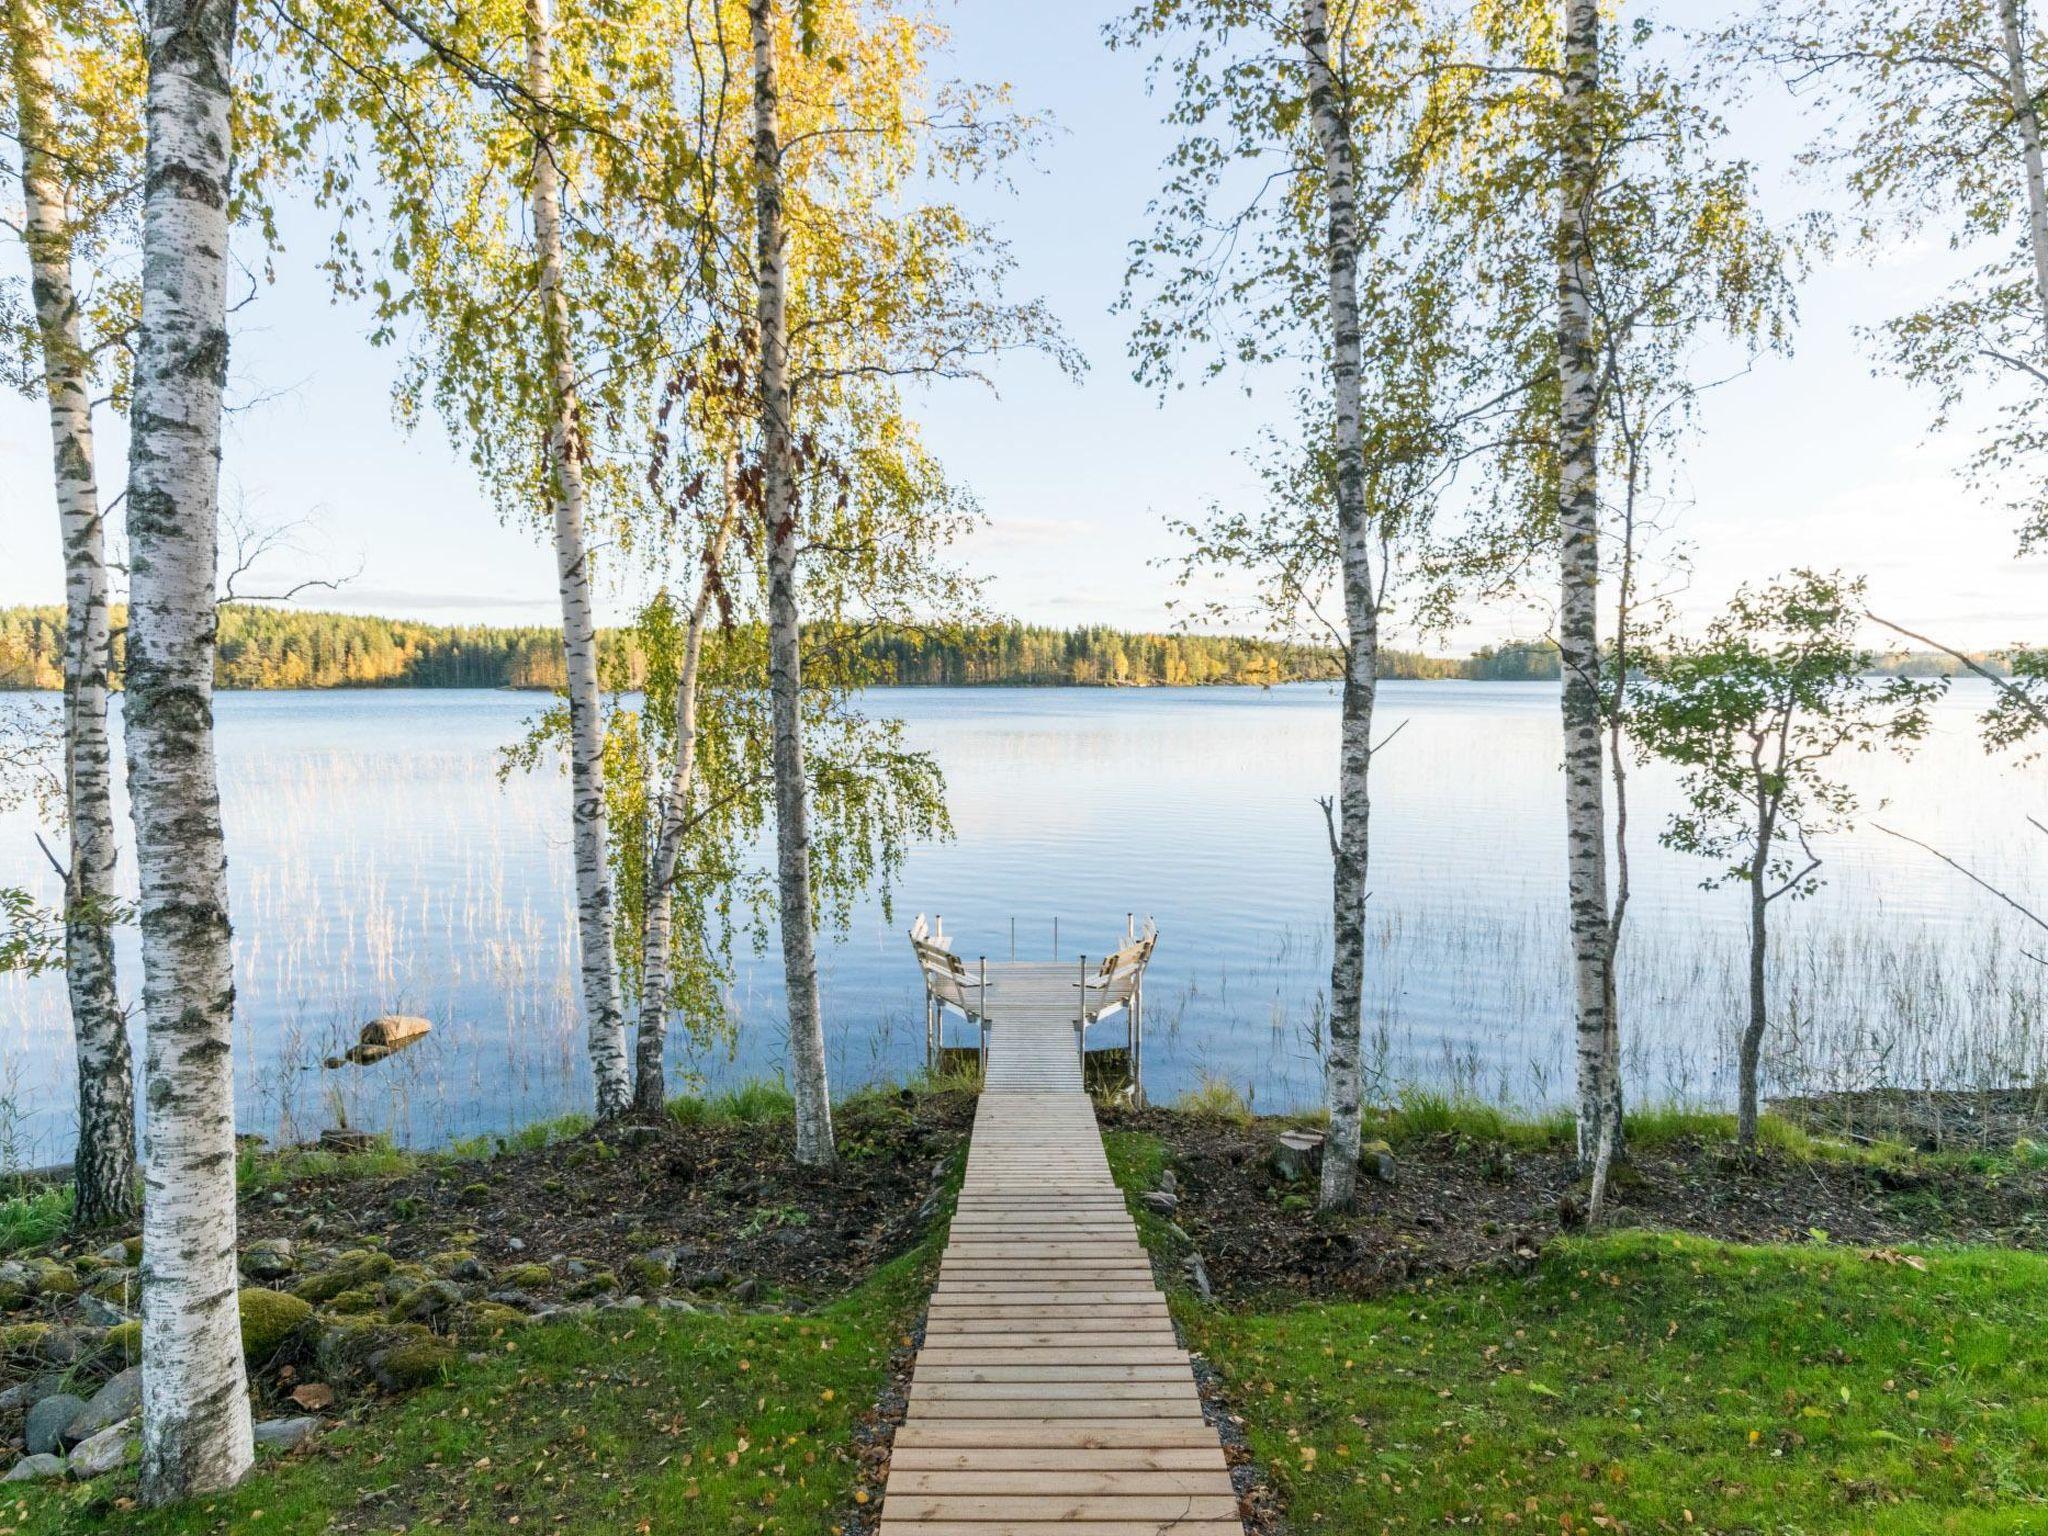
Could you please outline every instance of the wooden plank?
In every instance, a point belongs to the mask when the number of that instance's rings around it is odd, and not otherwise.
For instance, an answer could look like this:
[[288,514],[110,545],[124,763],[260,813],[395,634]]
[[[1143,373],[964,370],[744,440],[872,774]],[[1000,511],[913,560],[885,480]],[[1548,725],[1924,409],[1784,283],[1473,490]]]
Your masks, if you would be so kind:
[[1071,1495],[1039,1498],[963,1495],[911,1495],[885,1500],[886,1517],[894,1520],[984,1522],[1024,1519],[1028,1520],[1141,1522],[1146,1521],[1237,1520],[1238,1510],[1234,1495],[1149,1495]]
[[1218,1446],[1091,1448],[1068,1446],[1006,1446],[986,1445],[952,1448],[902,1446],[900,1442],[891,1457],[892,1472],[926,1470],[1044,1470],[1056,1472],[1098,1470],[1223,1470],[1225,1465]]
[[892,1467],[886,1490],[887,1500],[903,1495],[1014,1495],[1033,1494],[1097,1496],[1125,1495],[1192,1494],[1236,1498],[1228,1472],[1220,1468],[1169,1470],[1025,1470],[978,1468],[971,1470],[919,1470]]

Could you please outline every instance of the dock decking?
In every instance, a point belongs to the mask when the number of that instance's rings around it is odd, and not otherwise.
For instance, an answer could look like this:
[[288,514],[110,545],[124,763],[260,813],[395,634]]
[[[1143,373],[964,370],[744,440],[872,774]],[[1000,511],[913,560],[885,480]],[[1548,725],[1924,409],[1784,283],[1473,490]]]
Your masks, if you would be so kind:
[[991,1034],[987,1075],[971,1141],[965,1179],[915,1367],[906,1420],[898,1431],[882,1508],[881,1536],[1242,1536],[1238,1504],[1215,1430],[1204,1420],[1187,1354],[1181,1350],[1122,1195],[1115,1186],[1082,1081],[1070,1014],[1054,1011],[1041,1020],[1010,1014]]

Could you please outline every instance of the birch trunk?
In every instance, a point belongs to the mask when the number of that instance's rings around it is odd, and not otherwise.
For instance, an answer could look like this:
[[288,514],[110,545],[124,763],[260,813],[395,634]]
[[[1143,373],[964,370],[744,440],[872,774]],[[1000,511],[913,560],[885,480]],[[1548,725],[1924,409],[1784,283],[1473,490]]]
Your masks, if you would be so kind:
[[1739,1041],[1738,1060],[1738,1143],[1745,1148],[1753,1148],[1757,1139],[1760,1053],[1767,1026],[1767,899],[1763,884],[1767,873],[1767,861],[1761,857],[1752,863],[1750,883],[1750,931],[1748,1017]]
[[124,730],[141,893],[147,1151],[142,1266],[143,1498],[158,1503],[228,1488],[249,1468],[254,1453],[237,1306],[235,1155],[231,1043],[234,990],[212,716],[221,399],[229,352],[225,314],[234,0],[151,0],[142,297],[132,416],[127,523],[132,558]]
[[2027,73],[2020,0],[1999,0],[2003,47],[2006,59],[2010,102],[2021,140],[2029,216],[2029,235],[2035,275],[2036,297],[2041,313],[2044,339],[2048,339],[2048,184],[2044,184],[2041,123]]
[[686,629],[683,657],[677,685],[674,762],[664,798],[653,863],[648,875],[642,956],[642,985],[638,1022],[634,1108],[642,1114],[659,1114],[666,1103],[664,1051],[671,979],[674,885],[682,845],[688,831],[695,776],[699,687],[703,635],[716,587],[717,575],[735,518],[733,465],[729,454],[724,473],[725,498],[720,522],[708,542],[704,556],[704,571]]
[[1329,1130],[1324,1152],[1320,1197],[1323,1208],[1347,1207],[1355,1198],[1361,1131],[1361,1039],[1373,715],[1377,665],[1377,608],[1367,523],[1361,426],[1361,341],[1356,272],[1359,247],[1355,171],[1348,123],[1331,63],[1327,0],[1302,0],[1302,17],[1311,113],[1323,160],[1327,213],[1327,278],[1335,410],[1336,494],[1347,641],[1343,687],[1338,797],[1331,833],[1333,860],[1333,948],[1330,1027],[1325,1069]]
[[802,728],[800,624],[796,586],[797,541],[786,306],[786,245],[783,230],[774,0],[748,0],[754,62],[754,169],[756,178],[758,314],[763,455],[763,508],[768,544],[771,711],[777,830],[779,912],[790,1026],[791,1086],[795,1102],[797,1161],[810,1166],[830,1166],[835,1154],[813,931],[807,796]]
[[66,639],[64,665],[65,778],[69,849],[64,914],[66,979],[77,1055],[78,1119],[73,1224],[84,1230],[129,1220],[138,1211],[132,1057],[118,992],[110,918],[116,903],[114,876],[118,853],[112,804],[112,769],[107,723],[111,634],[104,527],[99,504],[89,376],[73,286],[69,208],[60,173],[46,149],[51,92],[49,27],[40,0],[15,0],[11,10],[24,224],[52,444],[53,477],[66,569]]
[[1588,221],[1598,175],[1593,111],[1600,81],[1598,0],[1565,0],[1564,113],[1557,240],[1558,499],[1561,586],[1558,631],[1562,668],[1562,713],[1570,924],[1575,997],[1579,1160],[1589,1171],[1620,1143],[1621,1095],[1612,969],[1613,933],[1608,907],[1598,626],[1599,515],[1597,448],[1599,402],[1591,293],[1592,255]]
[[585,540],[585,486],[581,468],[577,388],[564,274],[560,176],[551,124],[553,19],[551,0],[526,0],[526,89],[536,113],[531,210],[539,262],[539,299],[547,366],[554,397],[548,444],[554,546],[556,553],[569,713],[573,848],[577,895],[580,976],[598,1118],[611,1119],[629,1108],[631,1086],[615,946],[605,793],[604,736],[589,552]]

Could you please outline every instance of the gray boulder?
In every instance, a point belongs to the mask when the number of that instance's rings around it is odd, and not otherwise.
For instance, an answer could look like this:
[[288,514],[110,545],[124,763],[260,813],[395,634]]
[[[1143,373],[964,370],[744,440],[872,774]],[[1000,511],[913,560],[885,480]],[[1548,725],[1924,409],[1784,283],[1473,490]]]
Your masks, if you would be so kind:
[[80,1298],[75,1307],[76,1317],[86,1325],[102,1328],[112,1328],[130,1320],[129,1314],[120,1307],[100,1296],[88,1294]]
[[1162,1189],[1143,1193],[1140,1197],[1140,1203],[1147,1210],[1155,1214],[1170,1217],[1177,1212],[1177,1196]]
[[254,1425],[255,1444],[288,1450],[302,1443],[319,1430],[321,1422],[317,1416],[297,1416],[260,1422]]
[[244,1251],[241,1258],[241,1267],[244,1274],[253,1279],[261,1281],[276,1281],[293,1273],[297,1267],[296,1247],[289,1238],[275,1237],[252,1242]]
[[75,1478],[86,1480],[115,1470],[136,1455],[139,1447],[139,1437],[129,1422],[125,1421],[102,1430],[73,1448],[70,1459],[70,1471]]
[[64,1435],[73,1421],[88,1406],[85,1401],[71,1394],[59,1392],[44,1397],[31,1406],[27,1415],[24,1438],[27,1450],[32,1454],[50,1453],[62,1448]]
[[43,1398],[62,1390],[62,1377],[46,1374],[0,1389],[0,1412],[24,1411]]
[[67,1465],[63,1458],[49,1453],[40,1453],[23,1456],[0,1480],[7,1483],[26,1482],[61,1477],[67,1472]]
[[65,1438],[74,1443],[87,1439],[108,1427],[134,1417],[141,1409],[141,1373],[139,1367],[129,1367],[110,1379],[72,1420],[65,1432]]

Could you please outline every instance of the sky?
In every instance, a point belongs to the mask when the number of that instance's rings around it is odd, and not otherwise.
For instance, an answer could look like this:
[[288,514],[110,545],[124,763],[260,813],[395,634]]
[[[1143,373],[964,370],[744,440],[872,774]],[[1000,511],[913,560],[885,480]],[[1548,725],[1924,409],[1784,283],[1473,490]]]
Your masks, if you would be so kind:
[[[948,74],[1011,83],[1019,106],[1053,119],[1052,137],[1003,202],[974,205],[997,220],[1017,259],[1013,292],[1044,297],[1090,366],[1078,383],[1036,356],[1003,362],[992,393],[962,382],[920,393],[915,406],[931,444],[989,518],[963,553],[998,608],[1031,622],[1158,628],[1174,622],[1169,519],[1197,514],[1210,500],[1249,502],[1258,484],[1239,455],[1289,412],[1283,391],[1250,394],[1229,378],[1160,397],[1133,382],[1126,352],[1130,318],[1111,312],[1170,139],[1138,55],[1106,49],[1100,27],[1120,6],[1057,0],[1018,5],[979,2],[942,11],[954,32]],[[1804,285],[1795,355],[1768,359],[1710,394],[1680,473],[1671,521],[1692,559],[1680,606],[1696,620],[1739,584],[1805,564],[1865,572],[1875,610],[1965,647],[2048,636],[2048,593],[2041,562],[2014,559],[2011,513],[1972,495],[1953,474],[1969,445],[1965,431],[1929,437],[1930,400],[1872,369],[1872,350],[1857,332],[1937,292],[1950,258],[1929,239],[1873,259],[1845,254]],[[341,591],[306,597],[305,604],[444,622],[554,623],[553,558],[534,527],[501,525],[476,491],[470,471],[433,422],[407,437],[391,421],[392,354],[370,348],[363,311],[333,304],[316,266],[324,227],[308,208],[287,208],[278,278],[236,317],[223,497],[263,523],[304,523],[276,576],[356,571]],[[0,402],[0,604],[61,600],[61,571],[41,405],[11,395]],[[1803,128],[1789,103],[1768,92],[1735,118],[1735,146],[1763,164],[1775,209],[1789,213],[1814,195],[1781,175]],[[1545,633],[1546,610],[1529,603],[1474,612],[1448,636],[1394,638],[1445,651]],[[101,421],[102,464],[117,466],[125,449],[118,422]],[[634,593],[606,592],[602,616],[621,617]],[[19,251],[8,249],[0,273],[19,271]]]

